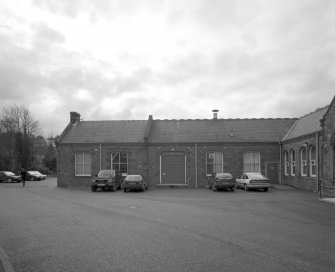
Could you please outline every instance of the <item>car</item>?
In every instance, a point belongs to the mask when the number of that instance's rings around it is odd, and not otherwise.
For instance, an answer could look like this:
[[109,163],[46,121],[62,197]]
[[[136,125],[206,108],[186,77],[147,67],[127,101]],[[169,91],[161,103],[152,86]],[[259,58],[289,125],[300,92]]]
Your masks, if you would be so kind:
[[19,175],[15,175],[13,172],[7,171],[0,171],[0,182],[5,182],[3,181],[10,182],[19,182],[17,183],[21,182],[21,177]]
[[35,174],[41,177],[41,180],[45,180],[47,176],[48,175],[43,174],[38,171],[32,171],[36,173]]
[[209,189],[211,189],[214,191],[215,191],[219,189],[229,189],[233,192],[236,185],[235,179],[233,178],[232,174],[228,173],[213,173],[210,178],[208,184]]
[[246,192],[250,189],[263,189],[263,191],[267,192],[269,187],[270,187],[270,180],[263,175],[264,174],[253,172],[246,172],[241,175],[238,179],[236,179],[237,188],[243,188]]
[[127,175],[124,180],[122,184],[122,187],[125,193],[128,190],[138,190],[145,191],[147,188],[147,183],[144,178],[140,175]]
[[113,191],[113,192],[117,190],[117,189],[121,189],[122,177],[118,170],[104,169],[106,170],[100,170],[96,176],[91,179],[91,182],[90,187],[92,192],[98,191],[97,190],[97,189]]
[[32,181],[37,180],[39,181],[44,179],[46,178],[44,178],[39,174],[36,173],[36,171],[27,171],[26,174],[26,180],[28,180]]

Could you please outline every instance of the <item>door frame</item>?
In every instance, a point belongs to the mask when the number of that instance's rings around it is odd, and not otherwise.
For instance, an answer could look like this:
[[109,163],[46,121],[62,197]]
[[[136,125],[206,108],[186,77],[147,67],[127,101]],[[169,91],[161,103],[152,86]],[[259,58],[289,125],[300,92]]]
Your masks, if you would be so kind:
[[[184,184],[187,184],[187,180],[186,176],[187,178],[186,172],[187,168],[186,161],[186,154],[182,152],[180,153],[183,153],[184,159]],[[163,156],[165,152],[162,152],[160,155],[160,170],[159,168],[160,174],[160,182],[158,183],[162,184],[162,156]],[[168,156],[175,156],[173,155],[165,155]],[[178,151],[174,151],[177,153],[177,152],[179,153]],[[179,155],[177,156],[181,156],[183,155]]]
[[277,164],[278,166],[278,171],[276,172],[278,172],[277,176],[278,174],[277,181],[278,179],[278,184],[281,184],[280,177],[280,162],[274,162],[268,161],[270,162],[265,162],[265,167],[266,165],[265,170],[265,175],[268,176],[268,164]]

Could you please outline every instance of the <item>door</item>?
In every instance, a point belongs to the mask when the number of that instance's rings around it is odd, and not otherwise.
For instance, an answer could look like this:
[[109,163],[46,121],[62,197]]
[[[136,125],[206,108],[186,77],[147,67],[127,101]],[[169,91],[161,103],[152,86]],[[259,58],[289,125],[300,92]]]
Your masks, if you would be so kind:
[[161,178],[160,180],[161,184],[186,184],[185,171],[186,158],[184,153],[180,152],[164,152],[161,156]]
[[279,163],[275,162],[269,162],[267,163],[266,164],[266,177],[270,179],[270,183],[277,184],[279,184]]

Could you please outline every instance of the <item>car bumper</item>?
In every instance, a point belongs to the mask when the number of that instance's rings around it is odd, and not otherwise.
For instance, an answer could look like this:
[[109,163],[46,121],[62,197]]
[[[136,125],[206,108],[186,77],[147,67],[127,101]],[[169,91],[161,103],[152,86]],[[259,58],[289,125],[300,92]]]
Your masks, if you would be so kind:
[[113,187],[114,183],[91,183],[91,187],[101,188],[108,187]]
[[213,186],[218,189],[233,188],[237,185],[234,183],[214,183]]
[[129,183],[124,184],[126,183],[124,183],[122,187],[124,189],[141,189],[143,188],[143,184],[139,183],[141,184]]
[[258,189],[269,188],[270,186],[270,184],[269,183],[265,183],[259,184],[259,183],[257,184],[246,184],[246,187],[250,189]]

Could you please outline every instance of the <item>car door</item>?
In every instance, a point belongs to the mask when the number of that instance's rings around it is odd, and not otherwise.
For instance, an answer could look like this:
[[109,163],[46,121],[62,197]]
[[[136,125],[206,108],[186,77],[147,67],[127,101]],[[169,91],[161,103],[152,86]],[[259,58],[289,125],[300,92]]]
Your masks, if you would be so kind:
[[243,185],[243,181],[242,180],[243,174],[241,175],[236,179],[237,187],[241,187],[239,186]]

